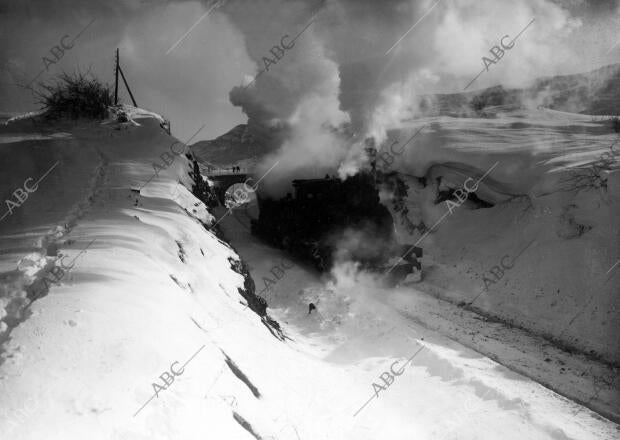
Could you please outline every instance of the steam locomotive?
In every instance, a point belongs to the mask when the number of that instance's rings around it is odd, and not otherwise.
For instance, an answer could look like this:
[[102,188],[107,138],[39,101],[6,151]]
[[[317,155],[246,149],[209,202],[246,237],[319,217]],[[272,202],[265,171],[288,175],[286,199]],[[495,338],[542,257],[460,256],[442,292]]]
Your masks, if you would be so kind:
[[362,269],[384,275],[387,283],[393,285],[412,276],[419,279],[421,272],[421,265],[418,259],[422,257],[422,248],[399,245],[395,240],[393,219],[386,207],[381,205],[374,175],[368,172],[361,172],[343,181],[335,178],[296,180],[292,182],[295,195],[288,194],[279,200],[258,197],[259,211],[258,219],[252,220],[252,233],[275,246],[286,250],[302,259],[309,261],[320,271],[329,271],[336,261],[356,261]]

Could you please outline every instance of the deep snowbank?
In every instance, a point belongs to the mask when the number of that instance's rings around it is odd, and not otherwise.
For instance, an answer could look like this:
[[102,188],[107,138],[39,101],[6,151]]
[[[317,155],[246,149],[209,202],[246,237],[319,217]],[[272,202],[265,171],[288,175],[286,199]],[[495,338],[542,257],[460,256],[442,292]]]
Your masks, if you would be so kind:
[[[214,221],[204,205],[186,189],[191,186],[188,158],[169,154],[173,140],[159,127],[160,119],[138,109],[128,109],[135,120],[124,124],[85,123],[63,127],[68,133],[65,139],[11,144],[4,150],[3,188],[12,188],[31,176],[38,178],[56,160],[59,165],[39,184],[39,188],[2,223],[2,300],[6,342],[3,347],[0,375],[3,396],[0,432],[15,438],[206,438],[246,438],[248,434],[232,414],[230,401],[208,392],[216,381],[236,397],[235,408],[238,416],[262,425],[259,407],[250,418],[246,413],[255,400],[227,365],[224,353],[249,377],[256,376],[256,363],[248,364],[248,352],[258,357],[263,344],[270,345],[275,339],[251,310],[244,311],[244,300],[238,291],[244,287],[244,278],[230,267],[239,257],[203,226]],[[176,370],[200,349],[175,382],[166,387],[171,368]],[[3,127],[21,137],[27,125]],[[134,417],[137,410],[157,391],[159,395]],[[244,336],[252,335],[252,349],[243,344]]]
[[[416,127],[405,131],[411,133],[423,124],[428,126],[392,165],[408,186],[406,217],[393,211],[403,242],[415,243],[423,234],[413,226],[439,224],[420,244],[425,250],[425,281],[418,288],[462,304],[470,304],[475,309],[587,353],[599,356],[609,362],[620,363],[620,346],[617,342],[620,331],[620,272],[617,266],[610,271],[620,256],[620,143],[609,149],[619,138],[608,126],[594,122],[587,116],[545,110],[504,112],[500,107],[492,119],[469,120],[442,118],[416,121]],[[470,187],[483,177],[475,194],[488,207],[472,202],[448,204],[439,196],[457,188]],[[602,157],[611,158],[611,171],[596,168]],[[406,133],[396,129],[391,135],[396,139],[407,139]]]

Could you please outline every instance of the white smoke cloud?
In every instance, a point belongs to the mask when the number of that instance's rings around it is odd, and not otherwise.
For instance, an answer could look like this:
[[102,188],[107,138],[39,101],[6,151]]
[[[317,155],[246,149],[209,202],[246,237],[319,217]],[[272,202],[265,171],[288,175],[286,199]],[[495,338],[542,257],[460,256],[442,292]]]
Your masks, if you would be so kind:
[[[333,169],[341,178],[355,173],[366,161],[363,142],[351,142],[333,135],[334,128],[347,122],[360,138],[373,137],[379,146],[387,137],[387,129],[419,114],[420,96],[435,92],[459,92],[484,66],[482,59],[506,34],[512,38],[534,18],[535,22],[517,40],[514,47],[476,81],[471,89],[477,89],[500,83],[510,87],[522,86],[537,77],[567,72],[574,60],[571,47],[562,42],[582,24],[567,8],[552,0],[527,0],[520,2],[489,0],[443,0],[430,10],[436,1],[411,2],[402,0],[379,2],[340,0],[327,1],[315,24],[296,42],[296,47],[258,79],[256,86],[246,91],[290,126],[292,135],[275,156],[269,157],[263,165],[264,171],[280,159],[279,172],[272,172],[266,183],[272,191],[290,176],[316,177]],[[232,18],[247,38],[250,54],[260,70],[270,47],[277,43],[281,35],[302,27],[316,3],[308,1],[282,3],[269,0],[259,14],[268,14],[264,10],[279,11],[270,20],[270,31],[256,33],[256,23],[242,14]],[[394,47],[396,42],[427,12],[426,17]]]
[[[414,117],[419,114],[420,97],[433,91],[459,93],[485,66],[482,57],[495,58],[489,51],[494,46],[501,47],[501,39],[508,34],[504,41],[507,47],[512,39],[534,19],[535,20],[514,43],[513,49],[505,50],[503,56],[477,79],[470,90],[501,84],[507,87],[524,87],[537,77],[566,73],[572,52],[562,41],[581,24],[580,20],[571,17],[569,11],[554,2],[543,0],[529,0],[521,2],[506,2],[490,0],[443,1],[440,21],[434,30],[427,51],[433,53],[432,57],[419,57],[419,62],[411,64],[407,76],[402,80],[388,85],[384,88],[372,114],[369,133],[380,143],[386,139],[386,131],[392,125],[398,125],[401,119]],[[419,50],[414,41],[396,48],[398,54],[413,53]]]

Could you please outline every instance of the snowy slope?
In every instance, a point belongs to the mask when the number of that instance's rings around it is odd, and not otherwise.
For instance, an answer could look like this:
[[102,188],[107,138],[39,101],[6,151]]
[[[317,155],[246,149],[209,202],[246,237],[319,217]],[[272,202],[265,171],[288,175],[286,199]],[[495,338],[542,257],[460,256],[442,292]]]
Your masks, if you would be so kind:
[[[41,182],[41,193],[36,192],[4,226],[3,233],[12,235],[3,252],[3,266],[23,269],[4,272],[3,302],[9,301],[10,341],[3,347],[2,380],[2,433],[10,430],[12,438],[124,438],[128,435],[150,438],[203,438],[207,433],[222,438],[246,438],[245,432],[236,422],[226,401],[214,396],[204,399],[207,389],[217,377],[233,391],[240,384],[224,364],[222,349],[245,370],[244,356],[234,339],[227,344],[216,344],[213,339],[234,329],[237,336],[245,331],[256,335],[255,348],[274,339],[253,313],[244,313],[237,287],[243,287],[243,277],[232,270],[228,258],[237,258],[234,252],[205,229],[201,222],[214,221],[203,205],[189,193],[188,160],[180,155],[154,177],[153,163],[163,164],[158,155],[168,152],[172,140],[151,116],[124,127],[86,124],[73,128],[69,142],[51,142],[41,145],[10,145],[18,149],[7,152],[18,165],[9,170],[11,183],[18,182],[49,162],[38,157],[40,153],[59,160],[58,173]],[[132,416],[153,392],[152,382],[176,360],[184,361],[204,345],[181,379],[136,417]],[[49,275],[65,254],[64,268],[75,258],[75,266],[49,288],[49,294],[31,303],[23,297],[34,279]],[[254,398],[239,395],[240,404],[251,404]],[[167,428],[155,421],[168,413]],[[48,268],[36,273],[31,264]],[[207,337],[197,324],[212,331]],[[187,417],[196,419],[191,423],[182,423]],[[139,193],[134,190],[149,182]],[[176,399],[184,394],[182,405]]]

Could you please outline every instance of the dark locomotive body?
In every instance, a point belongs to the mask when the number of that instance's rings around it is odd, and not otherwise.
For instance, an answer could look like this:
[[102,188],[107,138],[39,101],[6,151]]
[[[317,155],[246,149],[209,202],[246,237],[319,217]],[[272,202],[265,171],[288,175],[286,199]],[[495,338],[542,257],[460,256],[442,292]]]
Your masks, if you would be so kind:
[[310,262],[321,271],[328,271],[336,259],[354,261],[363,269],[386,274],[386,279],[392,284],[401,280],[413,272],[414,268],[421,269],[418,259],[421,255],[421,248],[409,249],[396,243],[394,232],[394,222],[387,208],[380,204],[378,191],[372,174],[362,172],[343,181],[336,178],[293,180],[294,194],[278,200],[259,198],[259,218],[252,221],[252,232],[271,244]]

